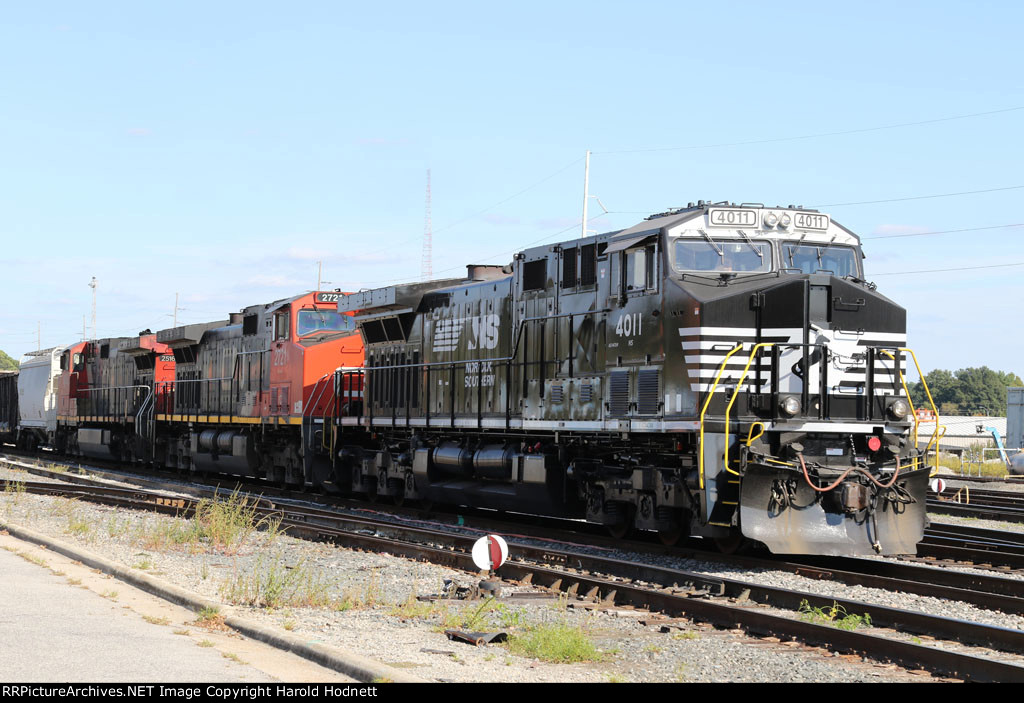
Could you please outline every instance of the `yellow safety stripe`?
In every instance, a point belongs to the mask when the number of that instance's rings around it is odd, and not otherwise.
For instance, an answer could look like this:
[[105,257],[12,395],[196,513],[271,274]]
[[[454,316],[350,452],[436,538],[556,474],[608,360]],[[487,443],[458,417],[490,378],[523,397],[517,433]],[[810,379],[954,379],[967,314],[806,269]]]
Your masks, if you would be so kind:
[[[258,424],[281,425],[301,425],[304,420],[300,417],[281,417],[277,416],[257,417],[250,417],[223,415],[196,415],[166,414],[155,414],[155,420],[159,422],[194,422],[200,424]],[[134,423],[136,418],[130,416],[125,418],[112,416],[67,416],[63,415],[56,418],[63,423],[79,422],[108,423],[127,421]]]

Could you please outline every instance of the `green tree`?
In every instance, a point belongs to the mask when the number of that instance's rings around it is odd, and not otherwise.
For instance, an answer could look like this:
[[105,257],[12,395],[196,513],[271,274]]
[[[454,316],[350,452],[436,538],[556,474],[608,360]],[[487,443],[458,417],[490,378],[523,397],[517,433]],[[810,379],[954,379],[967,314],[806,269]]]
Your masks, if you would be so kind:
[[[986,367],[971,367],[952,372],[938,368],[924,375],[933,398],[941,413],[1006,415],[1007,388],[1024,386],[1024,381],[1014,373],[995,371]],[[919,382],[910,385],[910,391],[916,407],[929,407],[923,385]]]
[[0,349],[0,371],[15,370],[19,370],[19,363],[14,359]]

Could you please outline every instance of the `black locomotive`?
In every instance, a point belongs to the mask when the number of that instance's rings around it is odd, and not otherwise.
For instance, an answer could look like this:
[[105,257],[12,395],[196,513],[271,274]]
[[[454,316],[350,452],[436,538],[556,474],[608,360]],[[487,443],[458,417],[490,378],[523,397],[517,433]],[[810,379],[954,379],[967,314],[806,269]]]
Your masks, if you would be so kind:
[[[865,281],[859,238],[824,214],[806,209],[701,202],[653,216],[628,229],[523,251],[507,267],[469,266],[467,278],[400,285],[348,295],[338,310],[354,312],[366,345],[366,370],[338,370],[339,375],[365,374],[363,403],[339,396],[336,404],[358,412],[330,420],[329,441],[320,433],[316,445],[333,447],[334,483],[358,492],[524,512],[583,517],[621,534],[632,527],[659,532],[667,542],[686,534],[712,538],[727,547],[749,538],[779,553],[913,553],[926,525],[925,496],[929,472],[904,384],[906,312]],[[340,395],[361,384],[338,381]]]

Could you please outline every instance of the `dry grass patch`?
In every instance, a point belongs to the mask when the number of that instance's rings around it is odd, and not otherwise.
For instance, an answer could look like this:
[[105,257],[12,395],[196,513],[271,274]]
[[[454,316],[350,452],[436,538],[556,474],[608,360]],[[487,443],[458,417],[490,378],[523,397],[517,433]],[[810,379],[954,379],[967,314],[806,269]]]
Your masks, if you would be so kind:
[[325,607],[330,604],[329,585],[325,575],[307,568],[303,562],[293,566],[285,565],[278,554],[268,561],[261,554],[251,572],[237,573],[222,584],[219,592],[232,604],[264,608],[299,607]]

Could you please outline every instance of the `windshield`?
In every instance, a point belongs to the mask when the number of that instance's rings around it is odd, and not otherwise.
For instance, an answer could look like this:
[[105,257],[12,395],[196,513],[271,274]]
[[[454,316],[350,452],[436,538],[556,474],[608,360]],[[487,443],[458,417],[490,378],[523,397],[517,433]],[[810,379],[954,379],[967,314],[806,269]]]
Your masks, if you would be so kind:
[[803,273],[812,273],[822,270],[829,271],[839,277],[848,276],[858,276],[855,251],[849,247],[782,244],[782,267],[798,269]]
[[766,272],[771,270],[772,266],[771,246],[766,242],[759,241],[676,239],[674,249],[674,267],[679,271],[724,272]]
[[297,324],[297,336],[300,337],[317,332],[325,331],[330,332],[350,332],[355,330],[356,326],[353,318],[334,311],[322,310],[299,310]]

